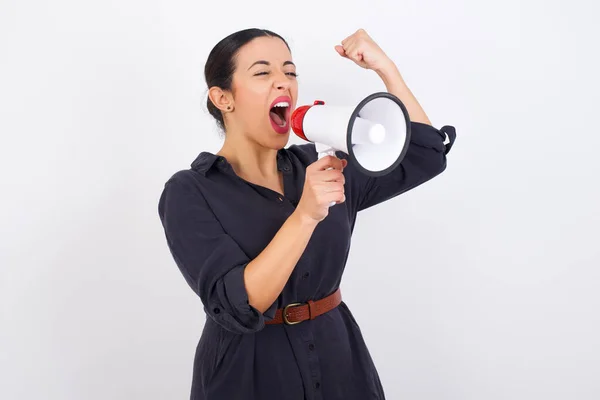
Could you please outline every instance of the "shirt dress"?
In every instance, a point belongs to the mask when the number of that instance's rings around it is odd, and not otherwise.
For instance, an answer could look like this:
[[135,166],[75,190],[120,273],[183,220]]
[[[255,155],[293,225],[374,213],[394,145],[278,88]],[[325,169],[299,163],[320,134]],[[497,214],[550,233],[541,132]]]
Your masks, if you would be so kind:
[[[344,168],[346,201],[331,207],[328,216],[318,224],[282,292],[269,309],[262,314],[249,303],[243,279],[244,267],[267,246],[300,201],[305,181],[305,168],[318,159],[314,143],[292,145],[277,151],[277,165],[284,178],[284,195],[240,178],[225,158],[205,151],[200,153],[189,168],[174,173],[165,184],[159,200],[158,210],[170,251],[179,270],[191,288],[200,298],[206,319],[195,353],[190,398],[196,400],[384,400],[384,392],[377,372],[356,320],[345,303],[324,314],[296,325],[276,324],[265,325],[265,321],[272,319],[276,310],[288,304],[320,299],[334,292],[340,286],[349,251],[357,213],[409,190],[441,173],[446,168],[446,156],[455,139],[455,127],[445,126],[439,130],[427,124],[411,121],[411,139],[405,158],[393,171],[384,176],[372,177],[363,174],[351,162]],[[335,152],[338,158],[348,158],[345,152]]]

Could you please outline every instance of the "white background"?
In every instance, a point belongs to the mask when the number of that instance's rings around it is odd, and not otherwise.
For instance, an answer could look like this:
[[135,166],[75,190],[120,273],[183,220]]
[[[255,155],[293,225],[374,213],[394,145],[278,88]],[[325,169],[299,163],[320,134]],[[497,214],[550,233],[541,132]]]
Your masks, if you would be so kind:
[[184,282],[168,250],[156,208],[163,183],[177,170],[187,168],[201,150],[218,151],[222,142],[205,107],[206,89],[202,70],[211,47],[228,34],[251,26],[272,29],[288,39],[299,71],[300,105],[318,99],[349,105],[384,87],[376,74],[339,57],[333,47],[359,28],[365,28],[395,62],[435,127],[454,125],[459,135],[443,174],[419,188],[359,214],[342,288],[346,301],[361,326],[389,399],[475,400],[600,399],[600,280],[599,103],[597,2],[589,1],[377,1],[227,2],[114,0],[94,1],[1,1],[0,6],[0,265],[0,399],[189,399],[193,354],[205,320],[200,301]]

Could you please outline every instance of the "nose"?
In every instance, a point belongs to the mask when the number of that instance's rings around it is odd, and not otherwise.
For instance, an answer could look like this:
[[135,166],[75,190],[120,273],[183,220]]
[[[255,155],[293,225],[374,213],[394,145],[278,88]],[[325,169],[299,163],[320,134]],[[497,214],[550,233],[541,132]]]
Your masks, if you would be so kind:
[[274,81],[274,87],[278,90],[285,90],[289,89],[291,83],[289,78],[284,74],[286,73],[280,73]]

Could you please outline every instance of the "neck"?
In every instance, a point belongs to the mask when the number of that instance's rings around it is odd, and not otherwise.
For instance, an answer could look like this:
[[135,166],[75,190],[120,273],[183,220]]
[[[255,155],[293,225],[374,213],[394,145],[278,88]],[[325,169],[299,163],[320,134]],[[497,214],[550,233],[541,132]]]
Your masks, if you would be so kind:
[[246,136],[227,133],[225,141],[221,149],[215,154],[225,157],[232,166],[235,172],[241,177],[253,177],[253,179],[265,180],[269,180],[278,176],[277,163],[277,149],[267,148],[246,138]]

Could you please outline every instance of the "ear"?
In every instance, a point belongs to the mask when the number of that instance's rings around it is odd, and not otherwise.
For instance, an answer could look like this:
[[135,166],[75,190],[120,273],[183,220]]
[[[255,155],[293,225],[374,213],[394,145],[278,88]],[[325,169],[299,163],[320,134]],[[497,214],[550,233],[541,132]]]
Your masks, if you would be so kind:
[[224,113],[229,112],[227,111],[232,111],[233,107],[233,100],[230,93],[227,92],[216,86],[209,88],[208,95],[213,104]]

